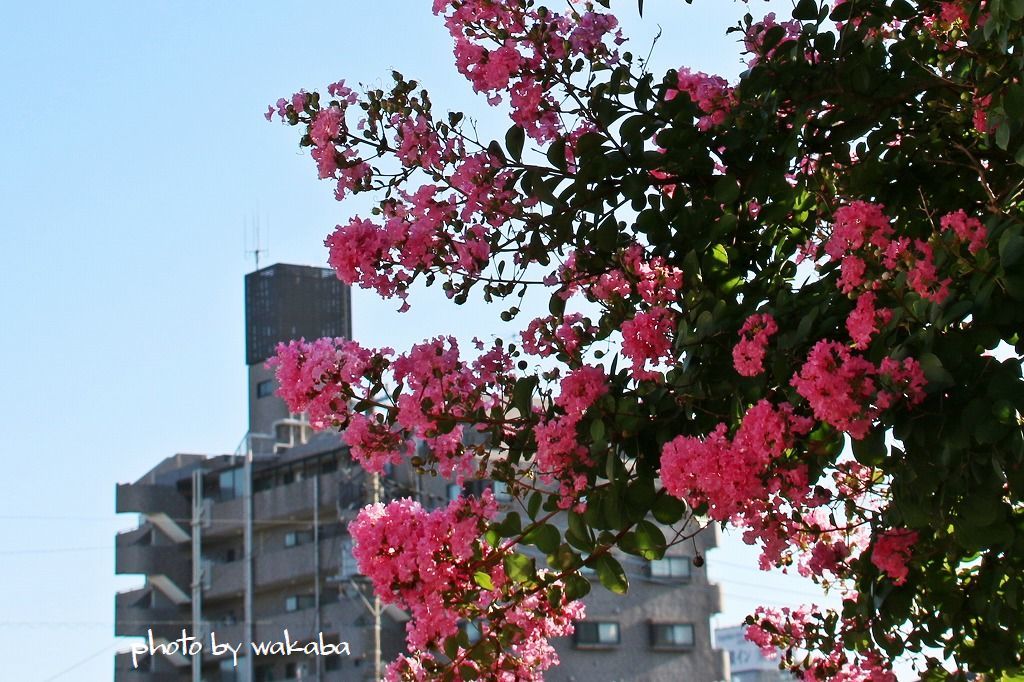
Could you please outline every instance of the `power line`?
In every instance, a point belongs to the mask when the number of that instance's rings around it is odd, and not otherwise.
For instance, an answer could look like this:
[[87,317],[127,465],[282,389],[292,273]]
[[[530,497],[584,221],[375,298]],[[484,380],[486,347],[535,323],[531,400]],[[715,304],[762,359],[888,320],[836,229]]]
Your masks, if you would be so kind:
[[117,645],[117,641],[106,645],[101,649],[92,654],[86,658],[81,660],[68,668],[50,677],[46,678],[43,682],[49,682],[77,669],[86,663],[91,661]]
[[0,550],[0,555],[16,555],[39,554],[92,551],[105,550],[114,550],[115,546],[93,546],[91,547],[66,547],[50,548],[30,549],[8,550]]

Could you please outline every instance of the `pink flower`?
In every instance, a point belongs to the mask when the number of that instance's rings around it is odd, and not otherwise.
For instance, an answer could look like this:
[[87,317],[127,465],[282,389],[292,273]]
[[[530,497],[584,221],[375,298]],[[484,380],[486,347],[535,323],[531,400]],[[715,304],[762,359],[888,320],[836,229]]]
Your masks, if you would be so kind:
[[772,336],[778,331],[778,327],[773,317],[769,314],[756,314],[749,317],[744,323],[739,332],[741,339],[733,348],[732,354],[735,370],[742,376],[752,377],[764,372],[763,362],[765,358],[767,346]]
[[698,129],[704,131],[722,124],[735,104],[736,99],[733,90],[723,78],[700,72],[694,73],[689,68],[681,67],[678,71],[677,89],[668,89],[665,94],[665,101],[671,101],[681,92],[686,93],[689,97],[705,115],[698,119]]
[[862,350],[867,348],[873,335],[879,331],[879,326],[887,324],[893,314],[888,309],[879,310],[875,309],[876,296],[873,291],[863,292],[858,298],[856,306],[846,320],[846,326],[851,338],[854,342],[855,347]]
[[602,368],[584,365],[569,373],[561,382],[561,392],[554,402],[564,409],[567,415],[581,417],[585,412],[597,399],[608,391],[605,372]]
[[822,340],[813,347],[806,362],[801,369],[790,381],[798,393],[808,400],[816,417],[843,431],[847,431],[854,439],[862,439],[868,434],[875,413],[869,405],[878,390],[873,378],[876,366],[861,357],[853,356],[847,348],[835,342]]
[[729,441],[726,424],[719,424],[715,430],[702,439],[688,436],[678,436],[663,447],[661,458],[661,478],[667,492],[696,506],[708,504],[708,516],[719,521],[726,521],[747,509],[753,501],[766,501],[771,493],[782,488],[785,482],[768,475],[773,462],[794,446],[796,436],[808,433],[812,424],[810,420],[795,416],[787,403],[777,408],[765,399],[748,409],[734,438]]
[[912,555],[912,549],[918,540],[918,532],[905,529],[892,529],[884,532],[876,538],[871,557],[872,563],[880,570],[893,579],[893,584],[898,586],[905,583],[909,570],[907,565]]
[[952,230],[960,241],[967,243],[969,252],[973,254],[985,248],[988,236],[986,227],[976,218],[972,216],[967,216],[965,210],[961,209],[941,217],[940,224],[943,230],[948,231]]
[[632,374],[637,380],[654,379],[659,376],[657,372],[646,369],[648,362],[658,363],[671,360],[672,338],[675,334],[676,314],[667,308],[656,307],[649,311],[636,314],[634,318],[623,323],[621,327],[623,338],[622,354],[632,360]]

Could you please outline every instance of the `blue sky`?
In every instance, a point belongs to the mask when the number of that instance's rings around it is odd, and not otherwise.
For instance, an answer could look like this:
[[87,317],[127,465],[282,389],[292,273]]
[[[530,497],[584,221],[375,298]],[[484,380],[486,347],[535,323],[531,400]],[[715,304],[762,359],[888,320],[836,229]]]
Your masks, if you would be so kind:
[[[5,361],[0,411],[9,421],[0,445],[7,487],[0,499],[0,652],[5,680],[110,680],[116,643],[113,634],[113,592],[139,585],[142,578],[113,575],[113,535],[136,520],[114,514],[114,484],[135,479],[164,457],[177,452],[232,452],[246,428],[242,279],[253,263],[244,253],[244,225],[260,220],[267,262],[325,263],[323,237],[353,210],[334,202],[329,184],[317,182],[311,161],[298,151],[296,130],[266,123],[261,113],[278,97],[338,80],[375,84],[395,68],[427,85],[438,108],[461,109],[502,131],[509,125],[503,113],[488,109],[453,70],[449,38],[427,2],[378,1],[370,3],[251,2],[247,3],[69,3],[61,8],[8,4],[1,28],[0,78],[7,96],[0,136],[0,250],[7,259],[0,271],[0,355]],[[652,58],[659,69],[684,65],[733,77],[741,70],[735,40],[723,32],[746,8],[723,0],[649,1],[641,23],[633,2],[618,3],[634,52],[644,55],[659,24],[665,30]],[[401,347],[439,333],[486,337],[502,329],[477,307],[452,310],[439,291],[425,291],[413,299],[413,311],[404,315],[362,291],[354,294],[354,335],[367,344]],[[727,611],[715,621],[732,625],[757,603],[800,603],[814,598],[813,588],[795,580],[766,576],[754,569],[753,554],[734,540],[708,558],[714,577],[723,582]],[[785,14],[788,2],[762,3]]]

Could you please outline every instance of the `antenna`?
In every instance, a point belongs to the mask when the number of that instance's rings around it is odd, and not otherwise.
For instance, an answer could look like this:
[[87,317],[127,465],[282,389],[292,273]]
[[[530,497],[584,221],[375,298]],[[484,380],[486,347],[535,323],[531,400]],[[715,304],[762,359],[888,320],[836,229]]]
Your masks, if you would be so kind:
[[[244,240],[245,240],[245,256],[254,256],[255,267],[256,271],[260,269],[260,255],[269,253],[269,248],[262,248],[261,242],[260,225],[259,216],[257,215],[251,218],[252,222],[251,225],[249,219],[246,220]],[[251,237],[253,248],[249,248],[250,242]]]

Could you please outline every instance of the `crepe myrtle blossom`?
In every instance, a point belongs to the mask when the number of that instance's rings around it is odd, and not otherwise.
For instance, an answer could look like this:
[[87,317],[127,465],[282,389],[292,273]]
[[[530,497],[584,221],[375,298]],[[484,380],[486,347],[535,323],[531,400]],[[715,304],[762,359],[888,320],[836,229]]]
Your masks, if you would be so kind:
[[918,535],[915,531],[904,529],[894,529],[885,531],[876,538],[871,555],[871,562],[881,571],[888,575],[896,586],[904,584],[909,573],[908,563],[913,553],[913,546],[918,542]]
[[751,377],[761,374],[764,370],[763,364],[768,344],[771,338],[778,330],[778,326],[773,316],[766,313],[751,315],[744,323],[739,332],[741,339],[733,348],[733,360],[736,371],[742,376]]
[[[869,647],[851,651],[845,650],[842,637],[834,637],[830,648],[796,656],[788,656],[782,660],[782,668],[799,674],[803,682],[898,682],[890,665],[877,649]],[[746,638],[758,646],[767,658],[777,658],[780,650],[789,653],[803,650],[813,634],[820,628],[825,617],[815,605],[796,609],[759,607],[747,620]],[[863,627],[856,619],[842,618],[838,624],[840,631],[851,631]]]

